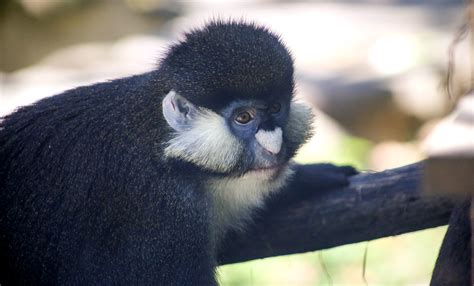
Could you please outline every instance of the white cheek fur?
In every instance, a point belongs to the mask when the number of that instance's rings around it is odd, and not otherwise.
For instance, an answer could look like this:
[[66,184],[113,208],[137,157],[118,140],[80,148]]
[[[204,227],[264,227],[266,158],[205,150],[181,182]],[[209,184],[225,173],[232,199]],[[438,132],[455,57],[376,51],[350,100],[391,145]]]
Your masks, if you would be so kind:
[[219,115],[207,109],[200,109],[199,113],[196,117],[191,128],[180,132],[176,132],[175,137],[169,141],[165,151],[165,156],[179,158],[193,163],[205,169],[221,172],[225,172],[231,170],[237,163],[243,148],[242,144],[229,131],[224,119]]
[[311,137],[313,133],[313,128],[311,128],[311,124],[314,119],[314,115],[310,107],[302,103],[292,101],[291,104],[288,122],[283,131],[287,139],[291,144],[299,146]]

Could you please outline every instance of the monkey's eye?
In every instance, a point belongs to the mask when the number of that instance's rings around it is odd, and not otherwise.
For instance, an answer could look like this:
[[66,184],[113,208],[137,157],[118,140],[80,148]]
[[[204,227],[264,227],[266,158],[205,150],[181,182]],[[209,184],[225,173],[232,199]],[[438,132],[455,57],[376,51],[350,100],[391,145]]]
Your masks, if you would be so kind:
[[269,112],[272,113],[278,113],[281,109],[281,104],[279,103],[273,103],[269,108]]
[[237,123],[242,124],[246,124],[250,122],[253,118],[252,114],[247,111],[242,111],[237,114],[234,119]]

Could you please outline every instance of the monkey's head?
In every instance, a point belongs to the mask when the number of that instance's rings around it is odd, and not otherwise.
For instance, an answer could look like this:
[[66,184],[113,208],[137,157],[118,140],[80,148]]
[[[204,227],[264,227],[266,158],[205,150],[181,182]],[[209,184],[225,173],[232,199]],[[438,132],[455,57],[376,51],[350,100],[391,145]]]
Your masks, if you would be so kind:
[[207,170],[222,174],[239,176],[249,172],[260,172],[274,174],[284,166],[310,134],[308,126],[312,118],[310,110],[304,106],[293,101],[294,88],[293,61],[290,54],[279,38],[265,28],[243,22],[213,22],[200,30],[196,30],[186,34],[185,39],[172,47],[163,61],[160,69],[163,73],[170,90],[163,100],[163,115],[174,133],[165,150],[166,157],[187,161]]

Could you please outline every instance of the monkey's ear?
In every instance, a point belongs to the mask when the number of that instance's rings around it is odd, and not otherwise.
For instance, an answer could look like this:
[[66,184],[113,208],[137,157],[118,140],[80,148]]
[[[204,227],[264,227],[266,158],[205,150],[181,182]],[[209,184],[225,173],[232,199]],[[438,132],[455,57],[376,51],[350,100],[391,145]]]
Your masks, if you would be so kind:
[[175,92],[176,91],[171,90],[165,97],[162,102],[163,114],[167,122],[174,130],[178,131],[182,131],[187,129],[191,127],[192,120],[193,120],[196,113],[196,107],[186,99]]

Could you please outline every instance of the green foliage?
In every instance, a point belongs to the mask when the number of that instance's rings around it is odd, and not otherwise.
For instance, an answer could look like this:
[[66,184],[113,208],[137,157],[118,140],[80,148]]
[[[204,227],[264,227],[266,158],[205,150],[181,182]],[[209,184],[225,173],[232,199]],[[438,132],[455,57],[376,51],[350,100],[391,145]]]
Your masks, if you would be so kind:
[[351,165],[359,169],[363,169],[367,168],[367,157],[373,145],[370,141],[358,137],[344,136],[338,140],[334,140],[334,142],[324,144],[316,141],[312,141],[305,145],[296,156],[295,160],[300,163],[330,162],[339,165]]
[[342,139],[337,148],[334,152],[334,158],[330,161],[336,164],[346,164],[351,165],[359,169],[363,169],[367,168],[367,157],[373,145],[370,141],[357,137],[347,136]]

